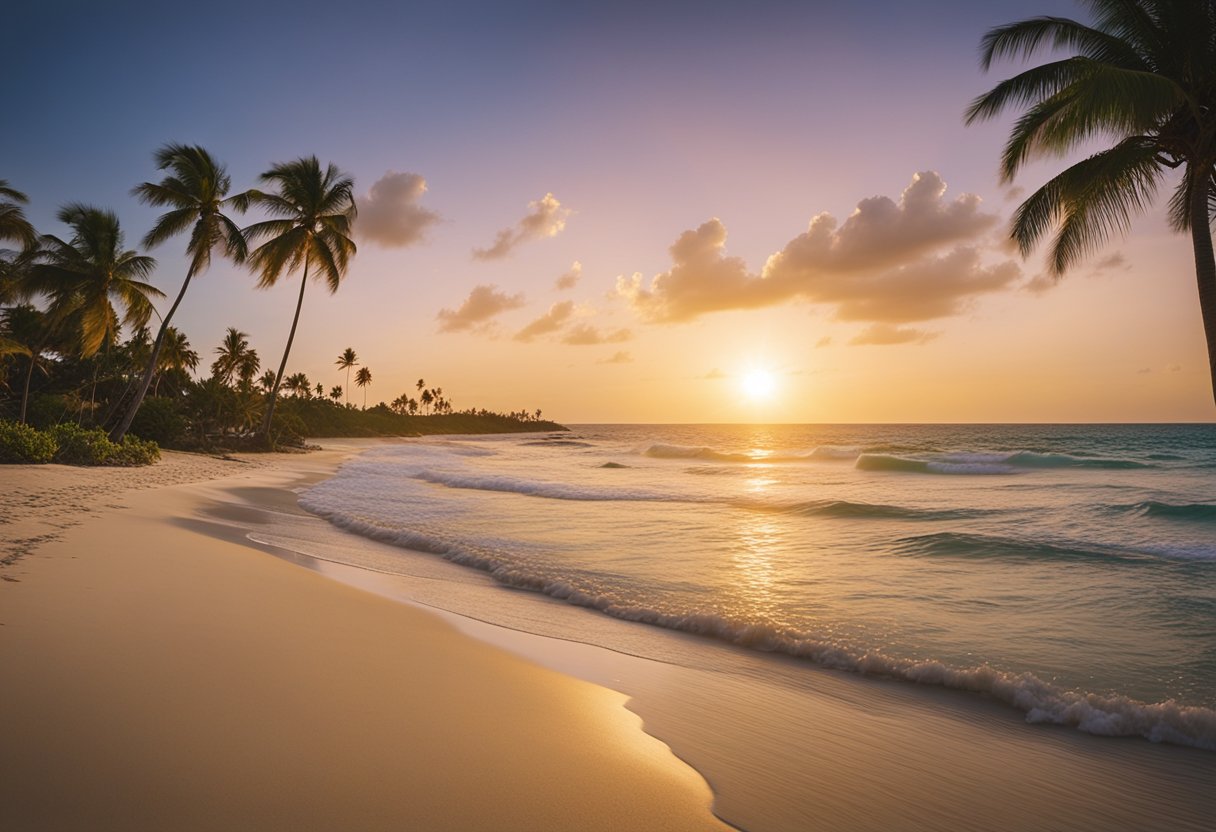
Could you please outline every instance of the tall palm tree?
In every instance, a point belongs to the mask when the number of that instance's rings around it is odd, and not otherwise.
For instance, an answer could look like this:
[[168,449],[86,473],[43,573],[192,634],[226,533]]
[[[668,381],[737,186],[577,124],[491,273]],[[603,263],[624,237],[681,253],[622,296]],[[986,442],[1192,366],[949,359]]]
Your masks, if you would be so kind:
[[228,197],[231,182],[224,165],[215,161],[203,147],[170,143],[157,150],[154,156],[158,170],[169,172],[159,183],[144,182],[131,191],[143,203],[158,207],[167,206],[171,209],[160,216],[143,241],[145,247],[151,248],[178,234],[189,231],[190,237],[186,250],[190,263],[177,297],[163,318],[146,367],[124,417],[111,432],[111,438],[117,442],[125,435],[141,404],[154,374],[170,323],[187,290],[192,278],[209,267],[214,249],[218,248],[235,262],[242,263],[247,254],[246,242],[238,226],[223,212],[230,207],[242,212],[247,204],[244,194]]
[[1126,231],[1134,214],[1146,208],[1169,170],[1178,169],[1181,175],[1168,204],[1170,222],[1177,232],[1190,231],[1214,394],[1216,398],[1216,268],[1210,224],[1216,167],[1216,0],[1086,0],[1094,16],[1093,26],[1056,16],[1032,18],[991,29],[981,42],[983,68],[1004,57],[1029,58],[1041,48],[1072,51],[1077,54],[1026,70],[978,97],[966,112],[967,124],[990,119],[1012,106],[1024,110],[1014,126],[1002,157],[1002,179],[1010,182],[1025,163],[1037,157],[1069,153],[1097,137],[1109,137],[1115,144],[1065,169],[1025,200],[1014,215],[1012,234],[1026,256],[1043,236],[1053,232],[1049,266],[1056,276],[1104,242],[1112,231]]
[[56,217],[72,229],[73,235],[67,242],[51,234],[41,237],[37,262],[31,268],[31,283],[48,298],[47,335],[35,346],[23,394],[20,419],[25,421],[30,377],[38,355],[54,332],[71,332],[76,354],[86,359],[116,339],[121,323],[136,329],[145,325],[154,311],[152,300],[165,295],[144,280],[155,268],[155,259],[124,248],[124,239],[117,216],[113,212],[73,202],[60,209]]
[[360,368],[355,377],[355,384],[364,389],[364,398],[363,409],[366,410],[366,387],[372,382],[372,375],[369,368],[365,366]]
[[[347,379],[346,390],[349,391],[350,381],[350,370],[354,367],[358,366],[358,360],[353,348],[347,347],[339,356],[335,363],[340,370],[345,369],[347,373]],[[349,405],[348,391],[346,404]]]
[[302,269],[301,285],[289,336],[264,415],[261,433],[268,441],[278,392],[294,339],[310,270],[314,266],[333,294],[338,289],[357,247],[350,237],[355,211],[353,179],[331,164],[322,169],[317,157],[313,156],[275,165],[260,177],[261,181],[276,186],[276,192],[250,191],[249,202],[265,209],[273,218],[250,226],[245,231],[247,241],[266,240],[249,256],[261,289],[273,286],[284,273]]

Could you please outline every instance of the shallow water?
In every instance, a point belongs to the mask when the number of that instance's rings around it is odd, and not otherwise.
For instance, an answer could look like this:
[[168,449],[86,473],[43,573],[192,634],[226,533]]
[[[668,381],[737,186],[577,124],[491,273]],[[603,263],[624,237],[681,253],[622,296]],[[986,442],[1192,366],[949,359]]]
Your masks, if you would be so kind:
[[[859,673],[983,692],[1024,712],[1029,721],[1064,723],[1094,734],[1136,736],[1216,750],[1216,426],[1152,426],[586,426],[551,436],[434,439],[372,449],[302,496],[301,505],[349,531],[401,547],[400,554],[344,549],[328,556],[389,573],[419,575],[417,550],[480,570],[499,581],[619,618],[697,634]],[[644,655],[663,651],[663,641],[596,625],[597,615],[562,616],[560,635]],[[458,612],[496,621],[494,594],[470,594]],[[534,622],[514,620],[510,626],[553,633],[551,605],[537,603]]]

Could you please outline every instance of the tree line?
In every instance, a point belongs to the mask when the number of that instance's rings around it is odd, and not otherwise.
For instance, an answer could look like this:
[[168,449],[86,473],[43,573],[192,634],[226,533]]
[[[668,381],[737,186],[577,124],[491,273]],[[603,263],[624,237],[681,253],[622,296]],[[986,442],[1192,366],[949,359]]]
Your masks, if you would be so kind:
[[[351,234],[356,216],[353,179],[332,164],[323,165],[314,155],[273,165],[259,177],[259,186],[234,194],[226,167],[200,146],[169,143],[153,155],[161,179],[138,184],[131,192],[141,203],[165,209],[142,239],[143,249],[152,249],[177,236],[187,236],[186,263],[180,287],[153,335],[148,326],[165,294],[149,282],[157,263],[151,256],[129,248],[115,212],[79,202],[61,206],[55,217],[70,230],[64,237],[38,232],[24,215],[27,195],[0,179],[0,242],[13,245],[0,251],[0,409],[19,422],[55,423],[67,419],[105,429],[117,443],[136,425],[136,435],[238,436],[269,446],[279,437],[309,429],[300,409],[275,419],[282,397],[350,409],[350,371],[358,367],[352,383],[363,390],[363,410],[372,373],[348,347],[335,362],[346,374],[346,386],[313,385],[303,373],[286,374],[309,278],[323,283],[331,294],[338,290],[357,250]],[[292,322],[278,366],[264,370],[245,333],[231,327],[215,351],[208,378],[192,378],[202,359],[172,322],[194,278],[206,272],[215,256],[249,268],[259,288],[269,288],[292,274],[301,280]],[[403,394],[383,408],[398,415],[451,415],[454,409],[440,387],[428,388],[420,378],[415,395]],[[242,227],[234,216],[258,208],[265,218]],[[31,393],[36,389],[51,396],[35,403],[37,413],[31,412]]]

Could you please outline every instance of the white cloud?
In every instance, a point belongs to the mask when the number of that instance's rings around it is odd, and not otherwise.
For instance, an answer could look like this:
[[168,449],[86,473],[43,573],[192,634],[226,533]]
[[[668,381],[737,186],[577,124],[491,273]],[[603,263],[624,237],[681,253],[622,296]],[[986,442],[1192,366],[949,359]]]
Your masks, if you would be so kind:
[[419,202],[427,190],[426,180],[420,175],[413,173],[401,173],[390,171],[374,183],[367,195],[356,198],[357,218],[354,226],[357,233],[364,238],[387,247],[405,247],[421,241],[429,228],[441,220],[438,214],[421,206]]
[[640,274],[618,278],[617,290],[646,321],[669,323],[688,321],[710,312],[767,307],[798,299],[834,305],[839,319],[897,323],[926,320],[958,314],[973,296],[1009,288],[1021,275],[1020,269],[1012,259],[987,264],[982,247],[984,234],[997,222],[997,216],[980,212],[980,198],[967,194],[946,201],[944,181],[933,171],[916,174],[897,202],[886,197],[865,198],[842,225],[829,214],[817,214],[806,231],[769,258],[760,274],[751,273],[743,259],[725,254],[726,227],[715,217],[694,230],[685,231],[670,248],[673,266],[646,284]]
[[561,328],[574,312],[574,301],[564,301],[552,305],[547,312],[531,322],[515,334],[515,340],[528,342],[540,335],[556,331]]
[[551,193],[547,193],[543,198],[529,203],[529,213],[513,226],[499,231],[491,245],[485,248],[474,248],[473,253],[474,259],[485,260],[500,259],[507,256],[517,245],[529,240],[555,236],[563,230],[570,211],[562,206],[559,200]]
[[582,273],[582,263],[576,260],[573,263],[570,270],[558,277],[555,282],[555,288],[560,291],[574,288],[580,280]]
[[437,316],[440,332],[456,332],[465,331],[487,324],[496,316],[506,311],[524,306],[524,298],[522,294],[508,295],[500,291],[494,285],[477,285],[457,310],[442,309]]

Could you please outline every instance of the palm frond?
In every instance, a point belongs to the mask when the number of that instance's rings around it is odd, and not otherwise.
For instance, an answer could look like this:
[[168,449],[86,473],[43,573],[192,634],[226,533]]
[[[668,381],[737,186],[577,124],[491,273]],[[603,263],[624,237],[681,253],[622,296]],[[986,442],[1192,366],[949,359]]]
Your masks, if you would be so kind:
[[980,44],[981,66],[987,72],[995,61],[1006,58],[1029,59],[1042,48],[1074,49],[1089,58],[1125,67],[1143,66],[1142,59],[1126,42],[1107,32],[1087,26],[1069,18],[1041,16],[994,28],[985,34]]

